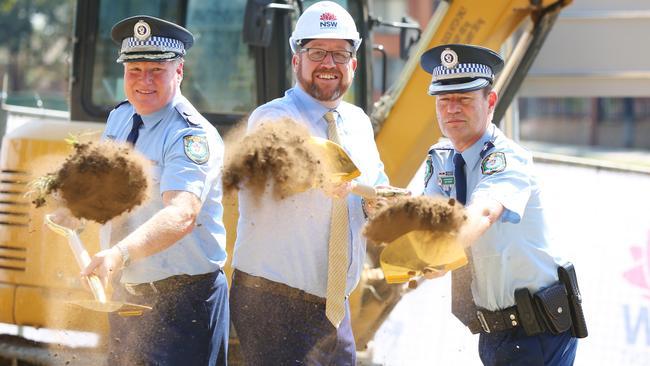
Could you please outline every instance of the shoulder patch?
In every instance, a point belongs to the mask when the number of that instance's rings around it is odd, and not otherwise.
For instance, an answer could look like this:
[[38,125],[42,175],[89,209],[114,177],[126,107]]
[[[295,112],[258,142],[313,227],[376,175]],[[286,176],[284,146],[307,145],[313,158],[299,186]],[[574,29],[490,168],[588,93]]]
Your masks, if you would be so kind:
[[202,164],[206,163],[209,159],[209,149],[207,139],[203,136],[197,136],[189,135],[183,137],[184,151],[188,158],[197,164]]
[[426,167],[424,181],[424,187],[427,187],[429,181],[433,174],[433,164],[432,157],[429,153],[429,155],[427,155],[426,163]]
[[481,162],[481,170],[483,175],[491,175],[503,171],[507,166],[505,154],[502,152],[493,152],[485,157]]
[[121,106],[125,104],[129,104],[131,103],[127,100],[124,100],[122,101],[116,105],[115,105],[113,109],[117,109]]

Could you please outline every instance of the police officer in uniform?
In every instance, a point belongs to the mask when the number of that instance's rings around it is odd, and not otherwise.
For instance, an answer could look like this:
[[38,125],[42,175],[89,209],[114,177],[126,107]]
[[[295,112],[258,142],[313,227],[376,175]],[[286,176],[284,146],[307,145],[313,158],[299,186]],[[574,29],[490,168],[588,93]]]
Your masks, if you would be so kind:
[[[356,353],[351,327],[348,297],[358,283],[365,259],[365,241],[360,232],[365,220],[360,197],[348,194],[350,186],[344,185],[333,190],[329,196],[319,189],[313,189],[279,200],[273,199],[271,186],[258,200],[246,189],[240,190],[238,231],[233,260],[234,271],[230,296],[233,323],[239,339],[245,362],[251,365],[355,365]],[[361,41],[352,17],[344,8],[334,2],[322,1],[307,8],[297,21],[290,43],[293,52],[292,65],[297,82],[284,96],[259,107],[250,116],[248,122],[249,131],[261,123],[290,118],[307,127],[313,135],[333,140],[343,146],[362,173],[357,180],[361,183],[373,186],[387,183],[369,119],[361,109],[341,100],[351,83],[357,63],[356,53]]]
[[110,314],[109,363],[119,365],[135,364],[160,365],[226,365],[229,321],[226,278],[222,270],[226,260],[225,235],[220,178],[223,156],[223,143],[217,131],[180,92],[185,52],[193,45],[193,35],[183,27],[151,16],[134,16],[118,22],[112,29],[112,39],[121,46],[118,62],[124,65],[124,88],[127,98],[110,113],[103,138],[123,142],[127,141],[152,162],[152,199],[122,220],[116,218],[102,229],[102,241],[113,245],[96,254],[82,274],[96,274],[106,283],[121,269],[121,278],[115,282],[114,298],[133,303],[152,305],[153,310],[135,318]]
[[[479,347],[480,358],[485,365],[572,365],[575,356],[577,341],[571,326],[567,287],[559,283],[558,270],[563,262],[552,249],[537,179],[534,174],[531,154],[504,135],[491,121],[498,96],[491,88],[495,75],[503,68],[503,59],[490,49],[469,45],[449,44],[432,48],[421,56],[421,67],[433,76],[428,92],[435,97],[437,117],[441,131],[449,139],[432,146],[429,152],[425,180],[425,195],[454,197],[466,206],[468,221],[461,230],[461,243],[467,246],[469,265],[452,272],[452,312],[474,333],[480,332]],[[432,278],[445,274],[431,270],[426,277]]]

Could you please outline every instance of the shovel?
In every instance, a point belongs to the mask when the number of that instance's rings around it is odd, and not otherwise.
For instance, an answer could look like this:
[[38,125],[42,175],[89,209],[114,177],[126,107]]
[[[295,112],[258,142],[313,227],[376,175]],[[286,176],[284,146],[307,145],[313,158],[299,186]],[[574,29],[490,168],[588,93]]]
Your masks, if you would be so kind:
[[390,197],[404,195],[408,195],[410,191],[395,187],[377,188],[355,182],[351,180],[361,175],[359,170],[344,149],[339,144],[327,139],[311,136],[310,142],[316,149],[320,155],[324,157],[328,169],[329,177],[332,183],[338,184],[346,182],[351,182],[352,186],[352,193],[367,199],[373,199],[379,197]]
[[387,283],[405,283],[416,277],[421,276],[426,268],[449,271],[462,267],[468,263],[465,252],[462,246],[458,244],[454,236],[439,234],[434,235],[430,232],[418,230],[414,230],[403,235],[392,241],[385,247],[380,256],[380,263]]
[[[94,275],[85,277],[95,300],[70,300],[66,302],[91,310],[101,312],[117,312],[122,316],[137,316],[142,315],[144,311],[151,310],[152,307],[136,304],[112,301],[108,301],[105,292],[105,290],[99,278]],[[79,237],[77,231],[56,223],[52,219],[52,215],[45,215],[45,223],[51,230],[67,239],[69,246],[73,253],[80,269],[84,269],[91,261],[90,257]]]

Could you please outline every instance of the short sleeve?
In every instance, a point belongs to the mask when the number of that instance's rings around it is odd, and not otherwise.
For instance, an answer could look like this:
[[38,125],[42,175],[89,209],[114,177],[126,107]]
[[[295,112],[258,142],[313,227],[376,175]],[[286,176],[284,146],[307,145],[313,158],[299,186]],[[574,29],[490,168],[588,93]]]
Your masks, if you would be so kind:
[[185,191],[193,193],[203,201],[205,193],[210,189],[206,185],[219,170],[223,159],[223,146],[220,140],[203,129],[194,127],[189,127],[177,131],[168,141],[165,147],[162,172],[160,182],[160,192],[173,191]]
[[[493,199],[500,203],[504,206],[505,210],[501,217],[501,221],[505,222],[518,223],[520,222],[529,199],[531,195],[531,166],[530,161],[527,157],[515,154],[514,152],[496,152],[485,157],[481,162],[482,176],[472,196],[472,200],[478,197],[485,197]],[[492,154],[501,154],[497,157],[503,160],[503,169],[490,167],[488,162]]]

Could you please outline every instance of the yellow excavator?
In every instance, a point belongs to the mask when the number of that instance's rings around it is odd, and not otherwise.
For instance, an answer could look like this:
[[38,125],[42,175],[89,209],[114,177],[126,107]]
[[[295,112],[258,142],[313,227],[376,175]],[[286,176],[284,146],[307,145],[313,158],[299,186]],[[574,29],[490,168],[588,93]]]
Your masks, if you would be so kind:
[[[123,99],[121,68],[115,64],[116,50],[110,39],[110,27],[119,19],[143,13],[164,18],[185,26],[198,37],[186,61],[186,72],[182,87],[184,95],[224,134],[258,105],[282,95],[292,84],[288,38],[299,13],[315,1],[282,0],[181,1],[138,3],[126,0],[84,0],[76,3],[68,112],[11,105],[11,91],[3,92],[4,131],[0,161],[0,323],[34,327],[84,331],[105,334],[107,327],[105,314],[69,305],[70,300],[89,300],[93,295],[82,285],[73,252],[68,249],[66,239],[45,227],[43,218],[51,207],[35,208],[25,195],[31,180],[54,169],[71,150],[64,140],[71,135],[96,138],[113,106]],[[432,99],[425,93],[431,77],[418,66],[420,53],[440,43],[471,43],[507,53],[508,64],[495,85],[501,99],[494,121],[501,120],[559,13],[572,0],[434,0],[433,12],[424,30],[410,21],[388,22],[372,16],[372,0],[339,1],[354,17],[364,41],[358,55],[359,65],[355,82],[346,98],[364,109],[371,115],[381,156],[392,185],[406,187],[422,163],[428,148],[440,138]],[[405,286],[386,283],[378,267],[379,247],[369,245],[366,269],[360,285],[351,299],[353,326],[358,348],[363,349],[400,299]],[[373,34],[379,27],[397,27],[401,36],[401,53],[409,57],[395,84],[376,102],[372,102],[373,62],[381,45],[373,44]],[[0,358],[30,363],[63,364],[71,359],[31,343],[3,337],[0,346]],[[228,250],[232,251],[235,235],[237,207],[233,197],[225,197]],[[79,236],[91,254],[98,250],[98,226],[90,223]]]

